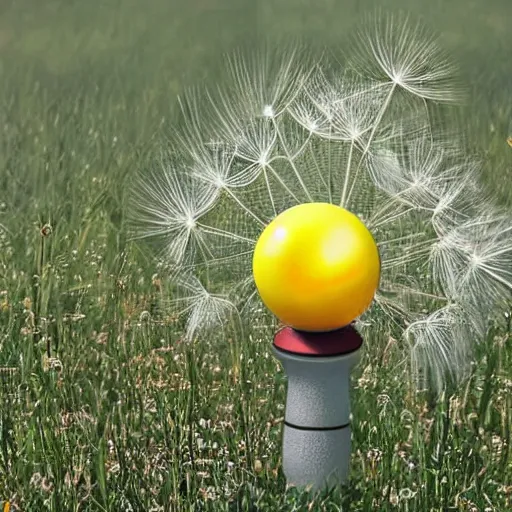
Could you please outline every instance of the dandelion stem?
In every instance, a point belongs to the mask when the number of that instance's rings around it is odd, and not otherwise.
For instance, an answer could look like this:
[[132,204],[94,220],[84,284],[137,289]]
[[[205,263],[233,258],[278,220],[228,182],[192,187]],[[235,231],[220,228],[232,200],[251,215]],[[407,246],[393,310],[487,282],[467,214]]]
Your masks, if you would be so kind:
[[396,82],[393,82],[392,86],[377,116],[368,140],[361,155],[356,171],[353,183],[347,198],[347,202],[349,201],[361,167],[371,145],[378,127],[384,115],[388,108],[397,85]]
[[273,122],[276,132],[281,143],[284,151],[287,157],[287,159],[295,174],[309,201],[313,202],[313,200],[305,184],[304,183],[291,155],[285,141],[279,128],[279,125],[274,119]]
[[267,165],[267,166],[275,177],[283,187],[296,202],[299,203],[301,202],[297,197],[283,181],[277,172],[271,165]]
[[310,131],[307,136],[305,141],[303,143],[295,153],[292,157],[293,161],[294,160],[299,156],[300,156],[304,149],[309,143],[311,139],[312,135],[313,132]]
[[233,199],[248,215],[258,222],[261,226],[266,226],[267,223],[262,220],[240,201],[240,200],[228,187],[224,187],[224,189]]
[[311,156],[316,170],[318,174],[318,176],[320,180],[326,189],[327,193],[328,193],[329,203],[332,203],[332,197],[331,186],[326,182],[322,173],[319,165],[314,153],[313,148],[310,147]]
[[247,242],[252,244],[256,243],[254,239],[242,236],[235,233],[218,228],[210,226],[197,222],[196,225],[201,228],[204,233],[213,234],[240,241]]
[[[387,216],[379,216],[380,220],[374,224],[373,222],[369,222],[369,227],[375,229],[381,226],[394,221],[397,219],[406,215],[412,211],[415,211],[412,207],[402,211],[396,212],[391,215],[388,212]],[[372,218],[377,216],[373,215]]]
[[343,189],[341,197],[340,206],[344,208],[348,185],[350,178],[350,171],[352,160],[354,146],[354,142],[352,139],[351,143],[348,158],[345,175]]
[[271,203],[274,216],[278,215],[277,214],[275,203],[270,185],[267,172],[265,168],[263,168],[263,173],[267,190],[269,195],[269,198]]

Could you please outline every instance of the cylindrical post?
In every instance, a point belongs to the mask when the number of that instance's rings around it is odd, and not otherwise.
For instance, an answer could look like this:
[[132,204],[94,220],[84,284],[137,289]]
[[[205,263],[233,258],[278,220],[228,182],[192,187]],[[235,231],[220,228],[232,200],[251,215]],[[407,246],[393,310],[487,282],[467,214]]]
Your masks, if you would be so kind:
[[350,414],[350,400],[349,396],[350,374],[353,367],[359,360],[362,338],[352,325],[335,331],[322,333],[312,333],[300,332],[288,327],[281,330],[276,334],[273,347],[274,353],[283,366],[288,378],[288,385],[283,436],[283,468],[288,485],[299,487],[310,487],[315,490],[338,485],[347,479],[351,449]]

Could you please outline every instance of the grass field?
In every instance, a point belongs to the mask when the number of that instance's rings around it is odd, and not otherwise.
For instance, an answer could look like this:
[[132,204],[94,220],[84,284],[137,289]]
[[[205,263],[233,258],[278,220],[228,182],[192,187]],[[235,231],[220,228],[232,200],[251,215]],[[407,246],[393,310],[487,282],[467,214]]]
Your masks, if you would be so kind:
[[[0,474],[0,501],[11,504],[11,511],[340,511],[397,510],[412,511],[512,511],[512,312],[497,320],[486,344],[479,347],[470,380],[435,403],[427,394],[411,391],[395,368],[401,349],[399,341],[382,336],[367,340],[363,359],[353,376],[353,454],[351,478],[346,487],[328,495],[314,496],[285,489],[280,460],[281,432],[286,384],[284,374],[270,353],[271,331],[251,339],[224,339],[193,345],[180,343],[181,325],[160,306],[165,293],[165,274],[146,251],[128,241],[124,225],[126,192],[136,171],[164,141],[175,107],[175,97],[185,85],[213,77],[220,54],[235,44],[267,35],[302,35],[317,43],[336,44],[370,2],[212,0],[134,1],[4,1],[0,4]],[[438,2],[386,2],[381,5],[407,7],[439,31],[443,42],[461,64],[461,74],[471,86],[470,102],[461,110],[461,130],[486,163],[483,179],[506,207],[512,205],[512,148],[506,142],[512,128],[511,84],[512,4],[507,0]]]

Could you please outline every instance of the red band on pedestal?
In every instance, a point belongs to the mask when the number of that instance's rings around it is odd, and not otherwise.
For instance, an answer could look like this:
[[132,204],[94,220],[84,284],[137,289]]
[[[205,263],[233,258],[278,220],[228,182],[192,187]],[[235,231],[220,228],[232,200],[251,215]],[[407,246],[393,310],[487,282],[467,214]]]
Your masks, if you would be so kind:
[[274,346],[278,349],[287,352],[299,355],[316,356],[330,356],[347,354],[356,351],[361,347],[363,340],[361,336],[353,326],[351,325],[334,331],[324,332],[311,332],[297,331],[290,327],[285,327],[277,332],[274,339]]

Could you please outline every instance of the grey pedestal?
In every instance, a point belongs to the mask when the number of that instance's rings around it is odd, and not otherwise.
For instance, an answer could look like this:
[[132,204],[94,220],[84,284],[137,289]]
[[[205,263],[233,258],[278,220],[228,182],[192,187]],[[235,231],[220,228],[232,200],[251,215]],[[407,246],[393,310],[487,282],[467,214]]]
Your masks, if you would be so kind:
[[347,479],[351,452],[350,407],[349,389],[350,385],[350,372],[359,359],[362,340],[353,327],[350,326],[332,333],[301,333],[288,328],[277,333],[273,348],[275,356],[281,362],[288,377],[288,386],[283,437],[283,468],[288,484],[299,487],[310,487],[315,490],[338,485]]

